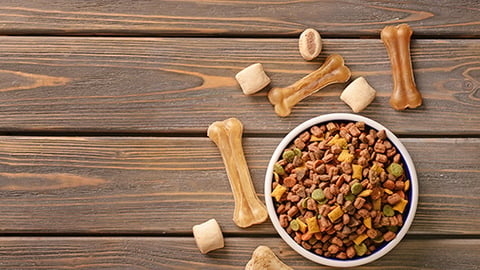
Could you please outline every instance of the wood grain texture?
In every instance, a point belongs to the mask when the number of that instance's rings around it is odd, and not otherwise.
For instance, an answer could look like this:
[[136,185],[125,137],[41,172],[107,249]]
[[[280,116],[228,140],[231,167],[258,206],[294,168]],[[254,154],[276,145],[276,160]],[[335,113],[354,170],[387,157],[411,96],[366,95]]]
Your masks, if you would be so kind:
[[410,23],[417,36],[431,36],[480,37],[480,13],[478,2],[474,0],[454,1],[443,0],[432,3],[423,1],[359,1],[353,0],[303,1],[198,1],[192,0],[176,1],[156,1],[152,0],[111,2],[105,1],[92,1],[73,3],[69,1],[25,1],[3,0],[0,10],[2,21],[1,34],[18,34],[95,35],[178,35],[227,36],[296,36],[306,28],[312,27],[329,36],[375,36],[387,24]]
[[[272,238],[225,238],[225,248],[214,251],[206,255],[201,255],[196,246],[193,238],[148,237],[140,238],[79,238],[65,237],[37,238],[14,237],[10,238],[0,238],[0,266],[5,269],[113,269],[243,269],[250,258],[253,251],[258,245],[268,245],[279,258],[294,269],[332,269],[327,267],[314,263],[300,256],[278,237]],[[374,262],[355,269],[436,269],[455,269],[468,270],[478,269],[480,258],[475,251],[480,248],[480,239],[429,239],[425,240],[405,239],[388,254]]]
[[[232,222],[234,200],[218,148],[206,136],[207,127],[215,121],[237,116],[244,124],[244,149],[256,191],[264,202],[264,175],[270,157],[281,137],[301,122],[321,114],[352,111],[338,97],[347,84],[332,85],[299,103],[288,118],[278,118],[265,96],[271,87],[289,85],[318,68],[329,54],[341,54],[352,71],[352,80],[363,75],[377,91],[377,99],[361,114],[380,122],[399,135],[412,156],[419,176],[420,194],[416,216],[407,237],[390,254],[360,269],[479,269],[480,229],[480,65],[480,7],[477,0],[448,1],[305,0],[265,1],[212,0],[32,1],[0,0],[0,269],[243,269],[257,245],[268,245],[286,263],[296,269],[328,269],[297,255],[276,233],[270,221],[242,230]],[[411,50],[415,81],[425,100],[421,108],[401,112],[393,111],[388,102],[392,87],[390,61],[378,34],[385,26],[407,22],[414,30]],[[225,248],[202,256],[192,236],[192,226],[211,218],[217,219],[225,235]],[[266,89],[252,96],[243,95],[233,76],[245,67],[256,62],[262,63],[273,82]],[[312,27],[323,35],[323,51],[316,61],[306,62],[299,56],[297,38],[304,29]]]
[[[217,219],[225,232],[245,235],[262,234],[275,234],[270,221],[245,229],[237,228],[232,221],[233,209],[233,198],[221,157],[215,145],[207,138],[182,138],[60,137],[8,137],[0,137],[0,207],[3,213],[0,222],[0,231],[4,233],[79,233],[190,234],[192,226],[211,218]],[[480,139],[403,139],[416,165],[420,184],[420,197],[418,210],[411,230],[411,234],[480,234],[480,187],[478,183],[480,153],[479,149]],[[263,201],[264,180],[265,172],[270,156],[280,139],[256,138],[245,138],[244,148],[256,191]]]
[[[309,118],[322,114],[336,112],[352,112],[338,97],[346,84],[331,85],[296,105],[288,118],[279,118],[265,96],[270,87],[289,85],[319,67],[327,55],[340,53],[353,73],[353,78],[364,76],[377,91],[377,99],[361,114],[383,123],[399,135],[480,135],[480,40],[414,40],[411,46],[416,84],[424,98],[424,105],[418,109],[399,112],[392,109],[388,102],[392,87],[390,63],[382,42],[378,39],[324,39],[324,50],[317,61],[305,62],[299,55],[296,39],[221,39],[199,38],[122,38],[0,37],[0,131],[132,132],[185,133],[194,132],[203,134],[211,122],[234,116],[244,122],[246,132],[250,134],[285,134],[293,127]],[[260,61],[272,79],[271,86],[252,96],[244,96],[234,78],[235,74],[248,65]]]

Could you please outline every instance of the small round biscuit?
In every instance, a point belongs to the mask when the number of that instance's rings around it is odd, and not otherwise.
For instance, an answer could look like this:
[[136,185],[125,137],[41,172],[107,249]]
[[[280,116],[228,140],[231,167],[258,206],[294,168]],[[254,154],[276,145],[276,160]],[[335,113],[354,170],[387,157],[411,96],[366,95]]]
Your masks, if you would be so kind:
[[356,79],[345,88],[340,97],[340,99],[350,106],[353,111],[357,113],[365,109],[375,98],[376,94],[376,90],[370,86],[364,77],[360,77]]
[[224,247],[224,242],[223,235],[221,229],[219,225],[215,219],[211,219],[203,223],[193,226],[193,233],[197,246],[202,254],[205,254],[211,251]]
[[237,81],[242,89],[245,95],[251,95],[261,90],[267,86],[271,81],[271,80],[266,74],[261,63],[257,63],[249,66],[237,73],[235,77]]

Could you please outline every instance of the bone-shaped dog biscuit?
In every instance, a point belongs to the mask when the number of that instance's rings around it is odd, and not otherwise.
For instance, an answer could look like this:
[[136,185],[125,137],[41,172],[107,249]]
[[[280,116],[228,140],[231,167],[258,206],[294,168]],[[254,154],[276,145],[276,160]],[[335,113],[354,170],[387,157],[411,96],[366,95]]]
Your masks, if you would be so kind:
[[268,94],[268,97],[271,104],[274,105],[275,111],[278,115],[283,117],[288,116],[291,112],[292,107],[302,100],[330,84],[346,82],[350,78],[351,74],[349,68],[344,65],[344,59],[339,55],[335,54],[328,57],[320,68],[291,85],[283,88],[276,87],[271,89]]
[[254,251],[251,258],[246,265],[245,270],[293,270],[293,269],[280,260],[270,248],[266,246],[260,245]]
[[386,26],[381,32],[381,38],[387,50],[390,60],[392,68],[392,74],[394,86],[390,101],[392,107],[397,110],[403,110],[407,108],[416,108],[422,104],[422,97],[415,84],[413,74],[412,64],[410,54],[410,39],[413,32],[407,24],[401,24],[397,26]]
[[220,151],[227,173],[234,197],[235,205],[233,220],[236,225],[243,228],[248,227],[254,224],[258,224],[263,222],[267,219],[268,215],[265,205],[259,199],[255,191],[247,165],[242,146],[242,139],[243,125],[237,118],[230,118],[223,121],[218,121],[211,124],[208,129],[207,136],[216,144]]

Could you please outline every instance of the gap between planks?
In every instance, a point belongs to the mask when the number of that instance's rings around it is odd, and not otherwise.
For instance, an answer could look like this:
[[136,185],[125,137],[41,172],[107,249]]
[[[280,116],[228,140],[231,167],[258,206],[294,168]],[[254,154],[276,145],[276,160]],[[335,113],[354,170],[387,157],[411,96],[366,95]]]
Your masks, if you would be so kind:
[[[20,131],[22,130],[14,131],[2,131],[0,128],[0,136],[10,136],[14,137],[18,136],[33,137],[124,137],[142,137],[165,138],[188,138],[192,137],[199,138],[207,138],[206,130],[203,132],[185,132],[179,133],[138,131],[134,132],[120,132],[116,131],[108,132],[103,131],[99,132],[91,131]],[[462,134],[443,134],[439,135],[418,133],[414,134],[395,133],[396,136],[400,138],[427,139],[443,139],[480,138],[480,133]],[[283,138],[289,131],[284,134],[276,133],[267,133],[243,132],[243,138]]]

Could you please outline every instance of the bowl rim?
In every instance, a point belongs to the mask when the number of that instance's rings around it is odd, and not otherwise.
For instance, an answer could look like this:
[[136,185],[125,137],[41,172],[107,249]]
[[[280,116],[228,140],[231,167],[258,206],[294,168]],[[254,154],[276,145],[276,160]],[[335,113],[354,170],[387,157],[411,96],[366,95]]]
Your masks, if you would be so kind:
[[[283,138],[274,151],[267,168],[264,191],[265,195],[265,199],[269,217],[274,227],[284,241],[299,254],[312,261],[320,264],[337,267],[351,267],[363,265],[374,261],[382,257],[394,248],[404,237],[412,224],[416,212],[418,201],[418,181],[415,167],[410,155],[405,147],[395,135],[391,131],[381,124],[369,118],[359,115],[348,113],[332,113],[318,116],[310,119],[300,124],[293,129]],[[408,212],[407,218],[402,227],[397,233],[397,237],[371,255],[355,259],[341,260],[328,258],[312,253],[296,243],[280,224],[277,215],[271,195],[272,189],[271,187],[273,175],[273,166],[279,159],[285,148],[302,132],[314,125],[330,122],[328,121],[363,121],[367,125],[377,130],[384,129],[390,142],[394,145],[401,154],[410,176],[411,190],[410,206]]]

